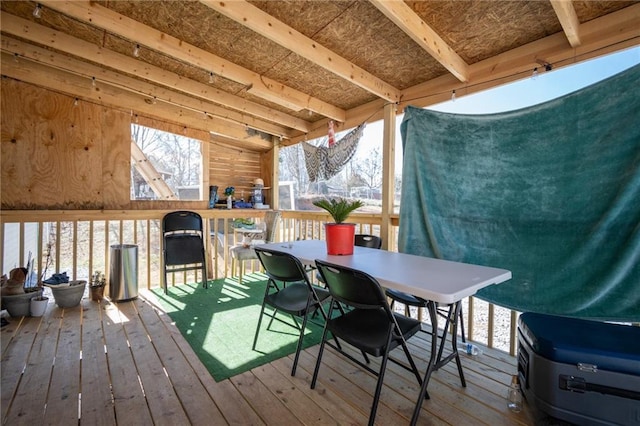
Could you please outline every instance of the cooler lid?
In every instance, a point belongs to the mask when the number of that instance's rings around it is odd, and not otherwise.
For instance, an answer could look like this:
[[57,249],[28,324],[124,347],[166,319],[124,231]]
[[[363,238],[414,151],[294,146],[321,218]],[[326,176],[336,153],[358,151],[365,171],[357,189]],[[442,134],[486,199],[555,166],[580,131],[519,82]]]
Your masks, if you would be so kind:
[[519,316],[518,323],[518,329],[521,337],[525,339],[536,353],[553,361],[569,364],[585,363],[595,365],[599,369],[626,373],[640,376],[640,327],[567,317],[557,316],[527,312]]

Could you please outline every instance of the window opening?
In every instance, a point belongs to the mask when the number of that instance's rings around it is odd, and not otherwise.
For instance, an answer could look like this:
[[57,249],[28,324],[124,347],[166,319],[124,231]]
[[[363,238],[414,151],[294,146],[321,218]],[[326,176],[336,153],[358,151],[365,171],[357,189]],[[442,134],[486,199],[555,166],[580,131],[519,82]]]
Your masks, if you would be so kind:
[[131,152],[132,159],[131,176],[131,200],[203,200],[202,181],[203,160],[202,155],[202,141],[132,123],[131,128],[132,141]]

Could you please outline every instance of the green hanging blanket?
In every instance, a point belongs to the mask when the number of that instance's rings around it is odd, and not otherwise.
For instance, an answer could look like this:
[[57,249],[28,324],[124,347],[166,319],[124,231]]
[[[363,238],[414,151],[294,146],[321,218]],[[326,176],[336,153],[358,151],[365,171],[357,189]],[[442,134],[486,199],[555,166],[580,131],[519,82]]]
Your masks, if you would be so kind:
[[485,300],[516,310],[611,320],[640,322],[640,65],[562,98],[524,109],[491,115],[456,115],[408,107],[401,127],[404,152],[399,238],[399,250],[407,253],[504,268],[512,271],[513,279],[505,283],[491,286],[477,294]]

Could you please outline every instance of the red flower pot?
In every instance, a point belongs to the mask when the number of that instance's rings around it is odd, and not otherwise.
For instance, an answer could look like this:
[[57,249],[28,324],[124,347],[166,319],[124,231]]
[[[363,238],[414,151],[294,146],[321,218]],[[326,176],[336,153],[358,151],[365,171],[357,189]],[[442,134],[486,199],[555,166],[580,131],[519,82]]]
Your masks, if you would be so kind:
[[355,224],[351,223],[326,223],[325,227],[327,250],[328,255],[352,255],[354,250],[355,234]]

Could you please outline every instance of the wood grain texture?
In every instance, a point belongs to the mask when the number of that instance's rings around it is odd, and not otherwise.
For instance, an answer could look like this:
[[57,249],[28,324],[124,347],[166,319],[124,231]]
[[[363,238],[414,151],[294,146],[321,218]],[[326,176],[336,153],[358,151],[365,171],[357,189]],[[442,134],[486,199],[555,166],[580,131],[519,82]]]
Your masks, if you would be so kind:
[[[2,404],[2,423],[7,424],[67,424],[78,421],[80,425],[105,424],[292,424],[363,424],[367,421],[376,378],[346,360],[331,349],[325,351],[316,389],[309,388],[319,346],[302,351],[296,377],[289,376],[293,356],[286,357],[221,382],[215,382],[166,314],[159,310],[153,294],[143,289],[138,300],[116,303],[90,301],[86,295],[79,306],[62,310],[51,303],[42,318],[13,319],[0,333],[3,341],[1,380]],[[527,406],[519,415],[507,410],[504,396],[511,376],[516,370],[515,359],[502,352],[482,347],[483,355],[475,357],[462,355],[467,387],[461,388],[455,365],[449,364],[433,375],[429,387],[431,399],[423,402],[420,425],[523,425],[536,424]],[[377,419],[378,424],[407,424],[413,410],[418,385],[414,376],[391,362],[387,368]],[[419,333],[408,342],[420,371],[425,368],[430,345],[428,333]],[[379,359],[371,359],[372,368],[379,368]],[[77,405],[82,394],[79,420]]]

